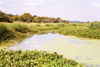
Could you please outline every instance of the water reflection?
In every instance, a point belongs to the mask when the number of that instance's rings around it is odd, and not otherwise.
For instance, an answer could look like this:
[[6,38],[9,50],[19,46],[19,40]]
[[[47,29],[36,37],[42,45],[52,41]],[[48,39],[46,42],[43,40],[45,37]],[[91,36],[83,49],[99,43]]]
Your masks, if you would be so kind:
[[70,59],[74,59],[79,62],[89,66],[90,65],[95,65],[95,67],[98,66],[96,67],[100,66],[100,40],[94,40],[90,39],[92,40],[86,39],[78,38],[71,36],[66,36],[58,34],[54,32],[55,33],[51,33],[39,35],[35,35],[31,37],[26,39],[22,42],[19,43],[19,42],[14,43],[14,46],[11,46],[7,48],[7,50],[11,49],[13,50],[17,50],[21,49],[22,51],[29,50],[34,50],[34,49],[46,51],[52,52],[56,52],[63,55],[63,56],[68,58]]
[[72,40],[68,42],[79,44],[88,44],[85,42],[80,42],[75,40]]

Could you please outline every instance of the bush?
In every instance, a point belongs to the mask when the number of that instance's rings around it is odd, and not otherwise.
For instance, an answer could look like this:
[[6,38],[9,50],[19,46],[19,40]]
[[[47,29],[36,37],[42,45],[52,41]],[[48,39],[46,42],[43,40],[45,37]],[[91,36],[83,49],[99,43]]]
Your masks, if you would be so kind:
[[54,26],[52,24],[48,23],[46,23],[45,26]]
[[37,23],[38,24],[34,25],[40,27],[41,25]]
[[64,23],[58,23],[58,26],[62,26],[63,27],[67,25]]
[[23,33],[25,33],[29,31],[29,29],[27,25],[23,23],[14,23],[13,25],[13,29],[16,31]]
[[33,28],[29,28],[29,32],[36,33],[40,32],[39,31],[38,29]]
[[8,31],[7,27],[3,24],[1,22],[0,25],[0,35],[2,35]]
[[74,60],[63,58],[63,56],[56,53],[49,53],[46,51],[36,51],[38,50],[30,51],[26,51],[22,52],[21,50],[14,51],[10,51],[0,50],[0,61],[1,59],[0,63],[0,67],[86,67],[82,65],[84,64],[80,64]]
[[100,22],[93,22],[89,23],[88,27],[91,29],[100,29]]
[[75,23],[70,23],[69,25],[73,26],[77,26],[77,24]]
[[68,35],[72,35],[80,37],[93,38],[95,38],[100,39],[100,33],[99,29],[96,30],[85,28],[71,27],[64,27],[57,30],[57,32],[61,34]]
[[10,39],[12,39],[14,36],[15,38],[15,36],[14,32],[13,32],[7,28],[4,24],[0,24],[0,42],[3,41]]
[[50,26],[50,24],[46,23],[45,26]]

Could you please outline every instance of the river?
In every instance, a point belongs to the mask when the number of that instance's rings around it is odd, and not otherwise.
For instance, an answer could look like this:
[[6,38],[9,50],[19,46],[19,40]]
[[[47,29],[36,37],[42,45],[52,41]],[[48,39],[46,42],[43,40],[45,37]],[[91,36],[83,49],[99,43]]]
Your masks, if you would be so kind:
[[86,66],[95,65],[95,67],[100,67],[100,40],[92,39],[83,38],[79,38],[74,36],[66,36],[56,33],[50,33],[46,34],[42,34],[38,35],[37,34],[32,36],[32,37],[26,39],[21,42],[18,42],[14,43],[14,45],[7,48],[5,49],[9,50],[9,49],[13,50],[17,50],[21,49],[22,51],[29,50],[39,50],[51,52],[56,52],[63,55],[63,57],[70,59],[76,60],[77,62],[82,63]]

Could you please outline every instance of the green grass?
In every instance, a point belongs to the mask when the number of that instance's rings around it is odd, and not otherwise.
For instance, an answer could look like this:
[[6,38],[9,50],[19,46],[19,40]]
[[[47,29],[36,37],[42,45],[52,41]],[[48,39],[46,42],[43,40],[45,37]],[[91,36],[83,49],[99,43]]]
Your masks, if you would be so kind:
[[84,66],[81,64],[80,64],[77,62],[73,60],[69,59],[63,58],[63,56],[56,53],[57,52],[49,53],[46,51],[35,51],[37,50],[32,51],[28,51],[22,52],[21,50],[15,51],[10,51],[0,50],[0,61],[1,59],[0,63],[0,67],[86,67]]
[[100,30],[99,29],[95,30],[91,29],[84,27],[86,28],[82,27],[75,27],[69,26],[71,27],[64,27],[57,30],[58,33],[66,35],[72,35],[80,37],[91,38],[93,38],[100,39]]
[[88,23],[70,23],[67,25],[74,26],[88,26]]
[[[2,23],[2,24],[0,23],[0,46],[8,46],[7,41],[9,43],[13,41],[14,42],[23,39],[31,35],[30,34],[35,34],[39,32],[37,29],[34,29],[34,28],[33,29],[28,27],[28,24],[25,23],[11,23],[11,24],[9,24],[8,23],[6,24],[6,23]],[[4,43],[6,43],[4,44]],[[6,44],[6,45],[5,44]]]
[[13,23],[12,26],[14,30],[22,33],[25,33],[29,31],[29,29],[27,25],[23,23]]

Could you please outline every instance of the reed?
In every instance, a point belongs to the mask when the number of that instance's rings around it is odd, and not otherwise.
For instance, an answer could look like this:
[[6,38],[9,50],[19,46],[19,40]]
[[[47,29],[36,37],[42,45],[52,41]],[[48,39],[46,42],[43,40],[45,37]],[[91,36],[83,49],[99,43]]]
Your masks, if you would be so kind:
[[100,30],[98,29],[94,30],[96,29],[91,29],[84,27],[86,28],[80,27],[75,27],[69,26],[71,27],[64,27],[57,30],[58,33],[66,35],[72,35],[80,37],[91,38],[93,38],[100,39]]
[[5,24],[1,24],[0,22],[0,43],[3,41],[7,40],[12,39],[15,37],[15,33],[7,28]]

